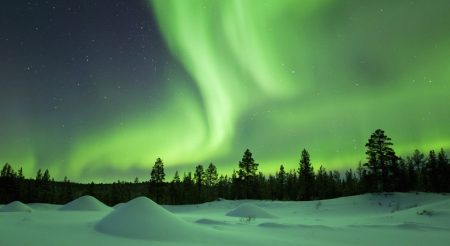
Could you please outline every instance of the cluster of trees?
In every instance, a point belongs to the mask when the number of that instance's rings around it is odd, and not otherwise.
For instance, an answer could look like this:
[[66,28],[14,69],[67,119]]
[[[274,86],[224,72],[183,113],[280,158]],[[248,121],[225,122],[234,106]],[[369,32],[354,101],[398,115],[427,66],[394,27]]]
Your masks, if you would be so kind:
[[181,178],[177,170],[171,182],[166,181],[163,162],[159,157],[152,168],[149,181],[141,182],[136,178],[134,182],[124,182],[120,181],[110,184],[82,184],[71,182],[66,178],[62,181],[54,181],[51,177],[49,171],[38,171],[35,179],[25,179],[22,168],[16,172],[9,164],[5,164],[0,174],[0,203],[5,203],[17,200],[28,202],[66,203],[82,195],[92,195],[107,204],[112,205],[130,200],[135,197],[145,195],[159,203],[170,204],[180,204],[197,203],[214,200],[219,198],[232,199],[306,200],[332,198],[369,192],[402,191],[450,192],[450,167],[449,160],[442,148],[437,154],[433,149],[426,156],[417,149],[412,155],[405,158],[398,157],[393,149],[391,139],[385,135],[383,130],[378,129],[370,137],[366,145],[367,162],[359,165],[355,170],[350,169],[343,172],[335,171],[328,171],[322,166],[315,172],[311,163],[308,151],[304,149],[301,154],[298,168],[287,171],[282,164],[278,171],[267,176],[258,171],[259,164],[255,162],[251,151],[247,149],[238,165],[238,169],[233,171],[231,176],[219,175],[217,168],[212,162],[206,168],[202,165],[197,165],[194,172],[184,173]]

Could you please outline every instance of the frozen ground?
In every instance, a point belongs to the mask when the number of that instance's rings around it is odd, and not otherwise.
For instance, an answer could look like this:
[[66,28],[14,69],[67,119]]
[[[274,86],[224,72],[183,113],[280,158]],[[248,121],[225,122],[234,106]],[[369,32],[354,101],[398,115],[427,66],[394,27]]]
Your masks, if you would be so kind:
[[[65,206],[45,204],[27,204],[31,209],[22,204],[0,205],[0,245],[132,245],[272,245],[428,245],[447,245],[450,241],[450,196],[437,194],[417,193],[394,193],[389,195],[377,194],[369,194],[328,200],[304,202],[252,201],[232,201],[224,200],[197,205],[167,206],[162,207],[143,197],[135,199],[114,209],[105,207],[93,198],[85,197]],[[13,212],[16,208],[20,212]]]

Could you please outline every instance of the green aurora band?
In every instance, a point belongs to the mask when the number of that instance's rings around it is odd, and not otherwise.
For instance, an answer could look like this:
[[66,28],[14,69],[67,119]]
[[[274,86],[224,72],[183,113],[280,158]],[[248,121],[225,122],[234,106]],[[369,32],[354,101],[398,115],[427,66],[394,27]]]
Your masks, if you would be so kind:
[[[123,125],[111,123],[81,134],[73,139],[70,149],[59,156],[55,154],[55,161],[65,159],[64,165],[49,164],[53,175],[59,178],[69,174],[71,179],[80,181],[130,179],[134,177],[103,177],[100,170],[106,167],[124,171],[132,167],[150,170],[156,157],[161,157],[170,171],[167,177],[171,180],[173,170],[188,171],[194,169],[194,165],[214,162],[221,173],[229,173],[236,167],[245,149],[250,147],[262,172],[275,172],[282,163],[289,169],[296,168],[301,150],[305,147],[310,152],[315,169],[323,164],[327,169],[354,168],[359,161],[364,161],[364,144],[375,129],[382,128],[393,140],[395,150],[401,155],[409,154],[416,148],[424,151],[441,148],[450,150],[450,114],[448,99],[450,95],[450,33],[448,29],[450,4],[446,1],[400,1],[264,0],[228,1],[186,0],[149,0],[149,9],[154,12],[162,33],[173,55],[184,67],[184,71],[170,71],[172,77],[162,92],[164,103],[157,109],[151,107],[143,114],[141,109],[128,115]],[[35,171],[34,143],[21,147],[21,152],[10,152],[1,156],[10,162],[27,163],[27,174],[32,176]],[[142,173],[141,179],[148,179],[148,173]]]

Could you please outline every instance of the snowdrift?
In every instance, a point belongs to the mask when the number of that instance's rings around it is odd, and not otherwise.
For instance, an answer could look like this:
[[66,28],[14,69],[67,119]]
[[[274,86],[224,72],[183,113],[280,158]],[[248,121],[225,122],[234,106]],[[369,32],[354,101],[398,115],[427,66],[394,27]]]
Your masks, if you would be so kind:
[[109,211],[113,209],[109,207],[104,204],[95,198],[91,196],[82,196],[66,204],[60,208],[60,210],[67,211]]
[[245,203],[240,205],[234,209],[225,214],[228,216],[237,217],[242,217],[261,218],[275,218],[277,217],[273,215],[268,212],[264,209],[253,204],[247,203]]
[[197,233],[193,232],[191,226],[184,221],[180,219],[170,212],[146,197],[138,197],[121,206],[109,214],[96,224],[95,229],[100,232],[117,236],[122,237],[162,241],[170,241],[179,240],[183,241],[187,239],[195,237]]
[[0,208],[0,212],[32,212],[33,210],[32,208],[25,204],[19,201],[14,201]]

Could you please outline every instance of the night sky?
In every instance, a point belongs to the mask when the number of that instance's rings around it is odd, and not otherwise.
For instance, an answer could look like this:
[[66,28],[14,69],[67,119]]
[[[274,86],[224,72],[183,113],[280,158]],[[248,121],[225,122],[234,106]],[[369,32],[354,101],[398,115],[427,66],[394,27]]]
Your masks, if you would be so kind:
[[450,13],[450,1],[442,0],[400,1],[318,0],[230,0],[225,1],[191,0],[123,1],[111,0],[34,1],[9,0],[1,2],[0,15],[0,163],[8,162],[15,168],[23,167],[26,176],[33,176],[38,168],[48,168],[55,180],[66,176],[75,181],[96,181],[131,180],[137,176],[145,181],[156,158],[162,157],[170,180],[174,170],[189,171],[199,164],[215,163],[220,173],[229,174],[237,165],[245,149],[250,148],[263,173],[274,172],[282,163],[289,169],[297,167],[301,149],[308,149],[314,166],[335,169],[354,167],[365,158],[364,144],[375,129],[382,128],[393,139],[395,149],[400,156],[410,154],[413,150],[450,149]]

